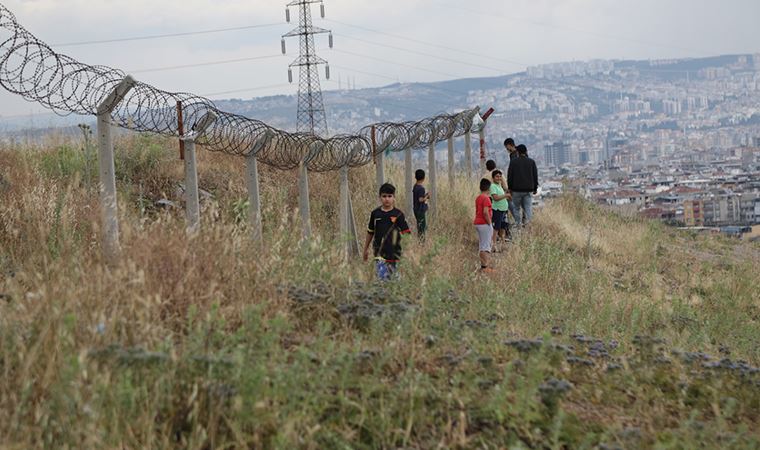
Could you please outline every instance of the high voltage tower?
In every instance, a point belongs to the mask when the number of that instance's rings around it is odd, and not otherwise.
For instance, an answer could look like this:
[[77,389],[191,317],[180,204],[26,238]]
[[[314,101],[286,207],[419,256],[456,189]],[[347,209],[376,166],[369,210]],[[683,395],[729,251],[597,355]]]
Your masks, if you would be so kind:
[[318,66],[325,65],[325,78],[330,79],[330,69],[327,61],[317,56],[314,40],[314,35],[329,33],[329,47],[333,48],[333,38],[331,30],[313,26],[312,21],[311,4],[320,3],[321,18],[325,18],[325,8],[322,0],[294,0],[286,6],[286,20],[290,24],[290,7],[297,7],[299,14],[299,26],[290,32],[282,36],[282,53],[286,53],[285,38],[298,36],[300,40],[300,56],[289,65],[288,74],[289,82],[293,82],[292,67],[299,67],[299,81],[297,127],[297,131],[326,136],[328,131],[326,117],[320,84]]

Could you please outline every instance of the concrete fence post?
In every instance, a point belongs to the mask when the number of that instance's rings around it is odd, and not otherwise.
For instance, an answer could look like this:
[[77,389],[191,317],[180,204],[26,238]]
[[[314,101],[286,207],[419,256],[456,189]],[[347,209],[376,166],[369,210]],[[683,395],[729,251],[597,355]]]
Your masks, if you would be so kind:
[[185,201],[187,228],[188,232],[193,233],[198,231],[200,227],[200,213],[199,194],[196,153],[196,144],[193,138],[184,140],[185,144],[184,166],[185,176]]
[[257,159],[255,153],[252,153],[246,157],[246,176],[249,199],[249,217],[253,230],[253,237],[255,241],[261,241],[263,236],[263,228],[261,214],[261,208],[260,189],[258,167]]
[[405,195],[408,200],[406,205],[407,209],[406,214],[407,218],[413,218],[414,216],[413,211],[414,201],[412,192],[414,183],[414,178],[412,156],[412,149],[407,147],[404,151],[405,159]]
[[[345,238],[349,232],[348,227],[348,208],[349,210],[348,202],[349,195],[348,174],[348,166],[340,167],[339,176],[340,181],[339,190],[339,232],[341,238]],[[348,246],[345,246],[346,255],[347,257]]]
[[465,168],[467,172],[467,178],[472,180],[473,175],[472,152],[472,140],[471,142],[472,136],[471,131],[467,131],[464,136],[465,140],[465,156],[464,154],[465,162]]
[[437,171],[435,155],[436,145],[434,142],[429,145],[428,157],[429,173],[430,195],[429,217],[433,218],[437,210]]
[[99,149],[99,164],[100,198],[103,227],[103,250],[106,261],[110,264],[114,264],[120,252],[119,241],[119,230],[113,141],[112,133],[111,114],[137,82],[130,76],[126,76],[102,102],[97,109],[97,125]]
[[186,215],[188,228],[188,232],[194,233],[200,230],[200,213],[199,190],[197,166],[196,140],[199,135],[203,134],[216,118],[214,113],[209,112],[194,126],[190,133],[182,137],[182,140],[185,144],[185,158],[184,162],[185,174],[185,189]]
[[302,233],[303,239],[309,239],[312,233],[310,215],[309,189],[308,174],[308,169],[305,162],[301,162],[299,166],[299,210],[302,223]]
[[480,173],[485,172],[486,168],[486,157],[487,159],[486,150],[486,140],[485,142],[486,137],[485,126],[479,131],[480,151]]
[[344,256],[347,262],[353,256],[359,255],[359,247],[356,225],[353,213],[350,191],[348,174],[348,167],[343,166],[340,170],[339,226],[340,235],[341,239],[345,239]]
[[449,188],[452,193],[454,189],[454,169],[455,163],[454,140],[453,136],[448,139],[448,176]]
[[372,151],[374,156],[376,172],[376,179],[377,189],[385,183],[384,156],[385,148],[378,146],[376,134],[376,130],[375,126],[372,126],[371,131],[371,139]]

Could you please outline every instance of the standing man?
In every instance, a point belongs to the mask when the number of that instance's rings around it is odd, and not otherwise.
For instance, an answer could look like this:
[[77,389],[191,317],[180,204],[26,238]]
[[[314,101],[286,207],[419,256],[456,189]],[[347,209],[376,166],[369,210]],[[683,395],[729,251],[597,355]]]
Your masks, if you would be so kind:
[[514,140],[511,138],[507,138],[504,142],[504,146],[508,153],[509,159],[510,162],[517,157],[517,148],[516,148]]
[[[517,150],[518,156],[511,161],[508,171],[508,188],[512,194],[513,214],[515,220],[516,226],[527,225],[532,219],[532,195],[536,195],[538,190],[538,178],[537,167],[535,161],[527,156],[527,147],[524,145],[518,145]],[[523,222],[523,213],[524,211],[525,217]]]

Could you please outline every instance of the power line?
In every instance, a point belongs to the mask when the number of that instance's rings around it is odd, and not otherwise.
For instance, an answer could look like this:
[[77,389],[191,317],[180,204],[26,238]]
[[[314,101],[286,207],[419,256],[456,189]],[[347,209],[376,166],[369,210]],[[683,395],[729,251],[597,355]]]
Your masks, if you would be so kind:
[[292,86],[286,82],[285,84],[280,84],[247,88],[232,90],[225,91],[212,93],[201,94],[201,96],[206,97],[231,94],[238,93],[254,91],[269,89],[273,89]]
[[75,42],[56,44],[51,45],[54,47],[65,47],[91,45],[123,42],[149,40],[167,38],[188,36],[237,31],[278,26],[283,25],[279,23],[272,23],[270,24],[264,24],[206,30],[165,34],[138,36],[119,38]]
[[374,56],[370,56],[343,50],[339,50],[335,49],[333,51],[350,55],[357,57],[378,61],[400,66],[435,74],[455,79],[466,78],[461,76],[446,73],[424,68],[417,66],[401,63],[397,61],[394,61],[378,58]]
[[642,45],[673,49],[701,54],[706,54],[708,53],[692,49],[683,47],[664,44],[632,38],[612,35],[585,30],[549,23],[542,22],[520,17],[511,17],[496,13],[491,12],[487,13],[454,5],[443,3],[438,3],[437,6],[467,12],[471,14],[493,18],[498,18],[522,23],[526,23],[542,27],[560,30],[565,30],[597,37],[600,38],[627,42],[636,43]]
[[522,62],[500,58],[475,52],[468,50],[464,50],[442,45],[404,36],[370,28],[350,24],[330,19],[324,19],[332,22],[353,28],[396,38],[429,46],[436,48],[457,52],[468,55],[480,57],[523,67],[533,65]]
[[262,56],[243,58],[224,60],[190,64],[145,69],[133,70],[127,70],[128,73],[142,73],[166,71],[180,69],[228,64],[235,63],[276,58],[281,58],[283,55],[265,55],[267,56]]
[[[337,34],[335,35],[347,39],[387,48],[405,52],[437,59],[448,62],[474,67],[481,68],[499,73],[500,75],[509,72],[502,69],[470,63],[460,60],[453,59],[418,51],[396,46],[374,42],[372,41],[359,38],[353,36],[349,36],[341,34]],[[524,65],[519,64],[521,68]],[[516,62],[515,65],[519,65]]]

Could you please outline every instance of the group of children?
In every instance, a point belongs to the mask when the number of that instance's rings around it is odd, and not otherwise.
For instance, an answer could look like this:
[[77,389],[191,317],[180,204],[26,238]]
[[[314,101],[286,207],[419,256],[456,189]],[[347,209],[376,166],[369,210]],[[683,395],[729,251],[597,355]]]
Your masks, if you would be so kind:
[[[519,207],[510,209],[513,191],[502,171],[497,169],[494,161],[490,160],[486,164],[487,173],[480,181],[480,192],[475,201],[475,217],[473,222],[479,239],[479,252],[481,271],[487,273],[494,271],[489,265],[491,252],[499,252],[498,241],[509,242],[511,237],[508,215],[511,210],[517,224],[526,223],[530,218],[530,209],[525,207],[523,212],[519,212]],[[386,281],[398,276],[398,265],[402,254],[401,241],[402,235],[411,234],[411,230],[402,211],[395,207],[395,197],[396,189],[392,184],[386,183],[381,186],[379,193],[381,206],[371,212],[363,254],[364,260],[368,262],[370,243],[372,245],[375,262],[375,271],[378,279]],[[424,241],[427,225],[426,216],[431,194],[424,189],[425,170],[416,170],[415,175],[416,183],[412,191],[414,216],[416,220],[419,238]],[[519,156],[527,156],[527,149],[523,145],[516,147],[511,139],[506,139],[505,144],[511,161]],[[531,192],[537,190],[537,174],[534,183],[530,187]],[[512,164],[510,164],[510,176],[518,176],[512,173]],[[534,171],[535,165],[531,159],[532,164],[530,171]]]

